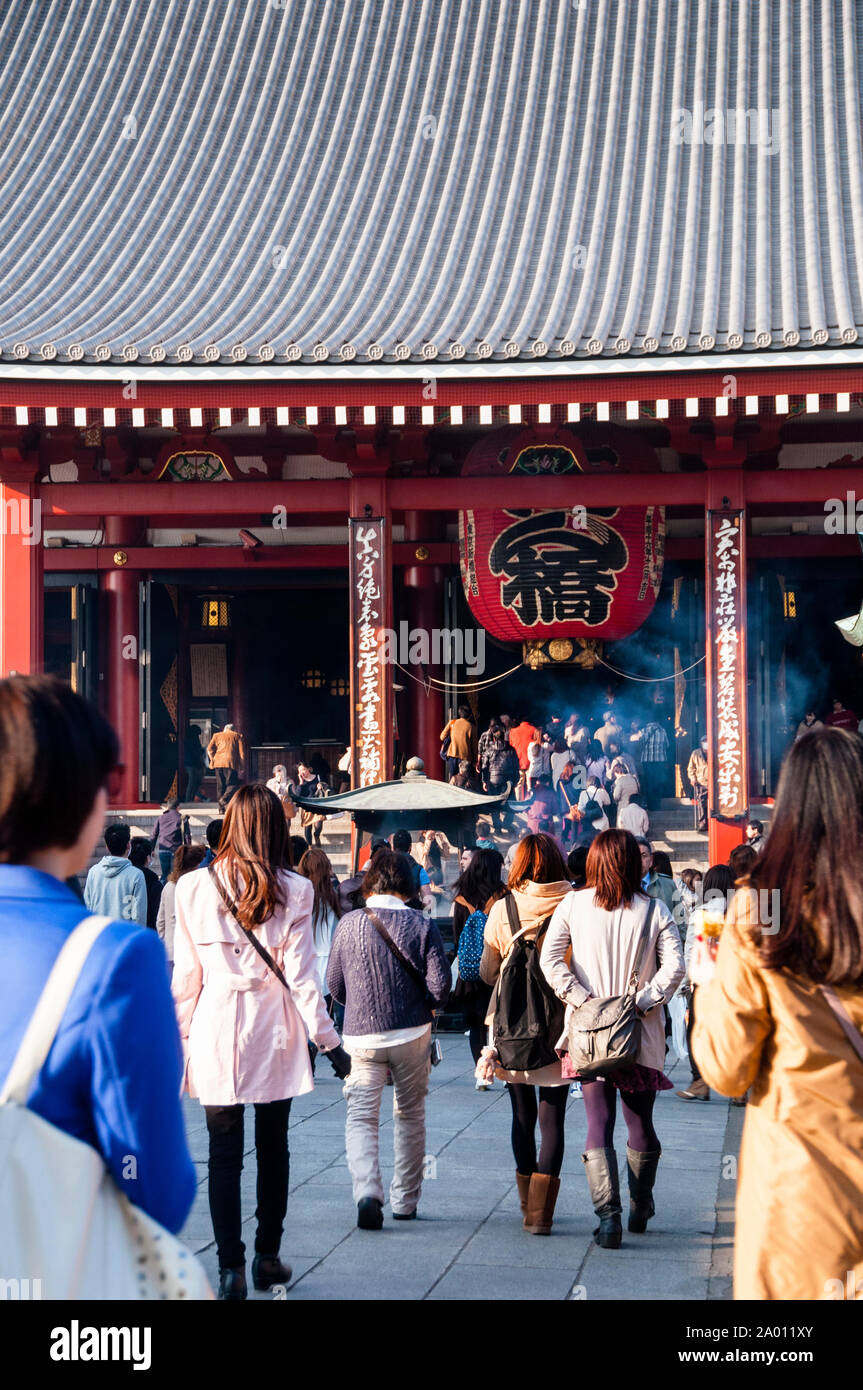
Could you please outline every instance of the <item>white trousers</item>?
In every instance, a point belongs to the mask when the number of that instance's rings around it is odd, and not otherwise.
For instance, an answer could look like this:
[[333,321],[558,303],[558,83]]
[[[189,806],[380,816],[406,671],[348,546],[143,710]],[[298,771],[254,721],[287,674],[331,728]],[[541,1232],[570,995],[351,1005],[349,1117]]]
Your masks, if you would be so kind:
[[383,1203],[384,1196],[379,1159],[379,1127],[381,1099],[389,1068],[393,1077],[394,1095],[393,1104],[395,1169],[390,1191],[390,1202],[394,1213],[408,1215],[416,1209],[421,1191],[425,1150],[425,1104],[429,1081],[431,1025],[422,1035],[413,1041],[382,1048],[351,1050],[352,1070],[343,1087],[347,1108],[346,1125],[346,1154],[352,1178],[354,1202],[370,1196]]

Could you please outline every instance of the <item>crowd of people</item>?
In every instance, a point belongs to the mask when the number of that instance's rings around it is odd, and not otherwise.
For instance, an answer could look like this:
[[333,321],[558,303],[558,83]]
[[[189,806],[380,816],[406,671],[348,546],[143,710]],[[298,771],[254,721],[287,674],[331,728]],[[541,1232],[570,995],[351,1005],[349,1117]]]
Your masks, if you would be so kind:
[[[512,836],[519,829],[556,835],[564,849],[570,845],[589,845],[596,835],[613,825],[646,836],[651,813],[672,790],[673,747],[665,722],[635,714],[623,715],[615,706],[586,721],[576,711],[565,717],[553,714],[542,723],[505,712],[491,718],[487,727],[479,736],[470,706],[464,704],[441,732],[441,752],[451,784],[502,798],[509,787],[511,796],[492,810],[493,833]],[[694,801],[700,796],[691,760],[688,768]]]
[[[452,994],[466,1021],[478,1090],[505,1083],[512,1111],[511,1141],[525,1233],[551,1235],[564,1155],[567,1099],[574,1087],[585,1110],[584,1170],[600,1248],[616,1250],[623,1242],[621,1179],[615,1139],[618,1096],[626,1132],[627,1230],[638,1237],[655,1214],[654,1187],[663,1149],[655,1097],[672,1086],[667,1073],[673,1001],[683,1001],[693,1071],[683,1100],[702,1100],[711,1088],[748,1104],[744,1131],[735,1262],[737,1298],[817,1298],[838,1269],[863,1273],[863,906],[859,849],[863,832],[863,742],[853,733],[830,727],[800,737],[785,760],[768,837],[755,821],[727,864],[673,875],[671,863],[619,822],[565,852],[554,835],[529,828],[506,861],[491,842],[465,855],[452,893],[455,955],[449,956],[429,906],[434,874],[442,878],[439,837],[399,831],[373,845],[362,874],[340,885],[323,848],[292,832],[281,782],[238,786],[202,845],[192,845],[175,806],[165,807],[163,831],[133,854],[128,826],[104,825],[119,752],[114,731],[69,686],[50,677],[15,677],[0,682],[0,930],[6,967],[0,984],[0,1072],[8,1073],[60,949],[95,912],[105,917],[27,1102],[36,1115],[97,1149],[119,1189],[170,1232],[182,1229],[197,1185],[185,1138],[179,1086],[204,1107],[209,1138],[208,1192],[224,1300],[247,1297],[241,1182],[245,1106],[253,1106],[258,1208],[251,1281],[259,1291],[291,1280],[281,1252],[290,1174],[288,1126],[292,1100],[312,1090],[322,1057],[344,1083],[346,1152],[359,1228],[381,1230],[386,1202],[380,1167],[379,1116],[383,1090],[392,1083],[394,1172],[388,1195],[393,1220],[415,1220],[421,1198],[429,1078],[439,1054],[435,1021]],[[527,738],[518,721],[507,746],[524,750],[526,798],[543,787],[543,736]],[[603,743],[568,720],[559,742],[581,757],[618,742],[606,718]],[[86,866],[102,830],[109,854],[88,873],[84,905],[69,885]],[[767,927],[755,889],[782,892],[781,927]],[[157,843],[164,880],[158,904],[147,863]]]

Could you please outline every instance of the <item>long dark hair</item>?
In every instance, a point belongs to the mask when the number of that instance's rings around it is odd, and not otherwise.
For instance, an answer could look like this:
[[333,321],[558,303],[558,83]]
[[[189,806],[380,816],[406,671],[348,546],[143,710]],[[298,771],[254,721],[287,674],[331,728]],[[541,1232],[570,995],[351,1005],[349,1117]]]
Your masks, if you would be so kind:
[[238,922],[247,929],[259,926],[270,917],[284,899],[278,875],[288,865],[287,826],[280,799],[263,784],[240,786],[228,804],[217,855],[213,863],[222,870],[222,876],[236,901]]
[[341,910],[334,882],[332,865],[327,855],[322,849],[313,847],[306,850],[299,863],[297,872],[312,883],[314,894],[314,902],[312,914],[313,930],[316,939],[318,934],[318,928],[326,922],[329,910],[333,911],[338,919]]
[[588,852],[586,867],[587,887],[594,888],[594,902],[597,907],[612,912],[622,903],[629,909],[636,894],[641,891],[642,868],[639,846],[634,836],[626,830],[609,829],[598,834]]
[[863,749],[859,736],[840,729],[827,728],[806,734],[793,744],[784,760],[777,789],[769,837],[749,875],[749,884],[756,890],[779,890],[781,913],[778,932],[766,935],[758,925],[753,930],[762,963],[768,970],[786,967],[817,982],[845,985],[863,984]]
[[489,899],[505,896],[506,890],[502,880],[503,858],[497,849],[478,849],[473,854],[469,863],[457,879],[452,891],[452,899],[461,896],[476,909],[483,910]]

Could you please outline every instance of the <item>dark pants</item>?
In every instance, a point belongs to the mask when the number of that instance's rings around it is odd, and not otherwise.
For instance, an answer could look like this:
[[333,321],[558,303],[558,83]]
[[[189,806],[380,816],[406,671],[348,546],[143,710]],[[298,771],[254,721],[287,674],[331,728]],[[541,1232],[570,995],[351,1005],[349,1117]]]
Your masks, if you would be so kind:
[[[537,1088],[531,1085],[507,1083],[512,1107],[512,1146],[518,1172],[528,1176],[534,1172],[559,1177],[564,1155],[564,1135],[565,1115],[569,1086],[539,1087],[537,1100]],[[540,1130],[540,1148],[537,1156],[535,1132],[538,1119]]]
[[[241,1176],[243,1164],[244,1105],[205,1107],[209,1139],[209,1199],[220,1269],[242,1267],[246,1248],[241,1238]],[[257,1160],[257,1229],[255,1248],[257,1253],[276,1256],[279,1252],[288,1197],[289,1171],[288,1126],[291,1099],[255,1105],[255,1145]]]
[[694,1057],[691,1043],[691,1039],[695,1018],[694,1001],[696,990],[693,986],[690,996],[687,1013],[686,1035],[691,1069],[692,1081],[702,1081],[701,1074]]
[[238,784],[238,774],[236,770],[232,768],[215,768],[218,790],[218,798],[220,802],[230,790],[232,794]]
[[174,850],[160,848],[158,852],[161,872],[161,881],[164,886],[171,872],[173,864]]
[[[500,805],[491,808],[491,816],[494,828],[501,832],[508,826],[512,828],[513,820],[512,814],[505,809],[506,803],[500,803]],[[488,782],[488,794],[493,796],[500,795],[506,790],[507,782]]]
[[460,759],[448,756],[446,760],[446,778],[448,782],[459,772],[459,760]]
[[321,840],[321,835],[322,827],[320,823],[315,824],[310,824],[303,827],[303,832],[307,845],[312,845],[314,835],[314,843],[320,846]]
[[708,788],[697,783],[693,785],[693,795],[695,799],[696,811],[696,828],[698,832],[706,832],[708,827],[707,818],[707,806]]
[[[582,1081],[582,1092],[588,1127],[584,1149],[613,1148],[617,1089],[609,1080]],[[637,1152],[657,1152],[661,1147],[651,1120],[657,1092],[622,1092],[620,1093],[629,1146]]]
[[203,765],[185,766],[186,782],[185,801],[193,801],[199,792],[203,776]]
[[665,792],[667,777],[666,773],[667,767],[666,761],[656,761],[644,760],[642,764],[641,785],[643,790],[646,806],[649,811],[657,808]]

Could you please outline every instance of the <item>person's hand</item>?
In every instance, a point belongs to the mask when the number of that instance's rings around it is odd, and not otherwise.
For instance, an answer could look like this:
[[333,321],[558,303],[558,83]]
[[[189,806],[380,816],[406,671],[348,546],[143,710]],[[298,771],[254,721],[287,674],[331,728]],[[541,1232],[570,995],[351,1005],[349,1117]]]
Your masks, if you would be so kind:
[[694,942],[688,970],[688,977],[692,986],[701,986],[709,983],[716,974],[716,963],[708,944],[703,938],[696,937]]
[[329,1060],[338,1079],[343,1080],[350,1074],[352,1064],[350,1055],[346,1051],[340,1043],[338,1046],[332,1049],[325,1054],[328,1060]]

